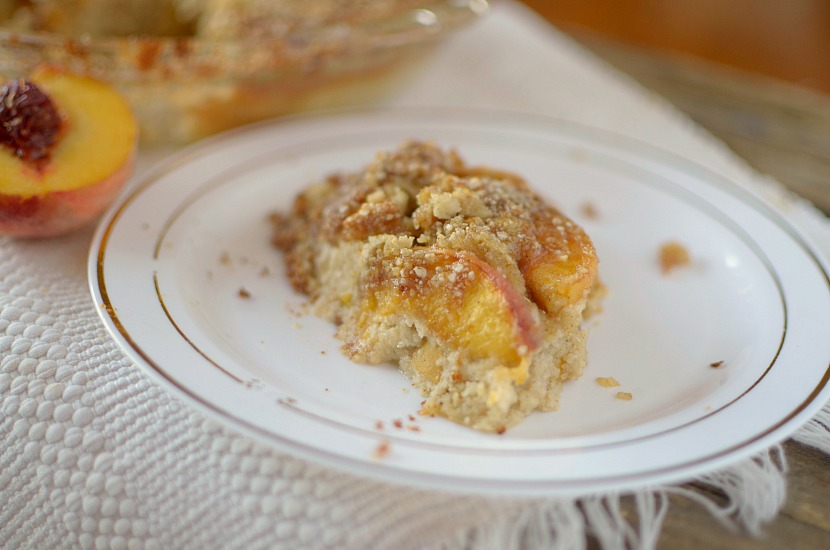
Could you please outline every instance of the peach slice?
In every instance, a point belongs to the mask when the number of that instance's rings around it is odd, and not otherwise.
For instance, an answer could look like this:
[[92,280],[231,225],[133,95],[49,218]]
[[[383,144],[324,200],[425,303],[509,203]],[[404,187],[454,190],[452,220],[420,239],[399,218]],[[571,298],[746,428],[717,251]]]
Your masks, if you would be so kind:
[[[110,86],[97,80],[52,69],[43,69],[32,74],[30,79],[8,82],[0,91],[0,122],[3,126],[0,144],[0,234],[22,237],[41,237],[59,235],[81,227],[99,215],[115,198],[132,173],[136,151],[138,130],[136,121],[125,99]],[[26,101],[25,96],[38,97],[38,101]]]
[[495,358],[505,367],[519,367],[541,343],[539,325],[533,311],[534,307],[499,271],[470,252],[447,249],[414,248],[394,257],[386,257],[378,261],[378,269],[374,270],[364,300],[364,310],[373,317],[402,315],[426,326],[438,339],[463,352],[468,360]]
[[555,314],[563,308],[583,302],[592,288],[597,277],[598,261],[592,242],[585,232],[577,225],[552,209],[544,209],[534,215],[532,230],[540,246],[527,248],[523,252],[519,261],[519,267],[524,276],[529,294],[535,303],[548,313]]

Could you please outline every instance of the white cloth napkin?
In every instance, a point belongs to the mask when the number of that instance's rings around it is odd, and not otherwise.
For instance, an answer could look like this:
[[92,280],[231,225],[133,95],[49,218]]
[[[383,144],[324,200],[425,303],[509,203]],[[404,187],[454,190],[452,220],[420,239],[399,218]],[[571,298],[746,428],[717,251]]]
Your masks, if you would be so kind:
[[[701,479],[722,488],[737,506],[720,508],[688,488],[644,488],[633,496],[641,519],[630,527],[620,512],[618,494],[569,499],[518,500],[459,496],[386,484],[334,471],[270,449],[210,420],[155,385],[121,353],[106,334],[87,291],[85,263],[91,230],[59,239],[35,241],[0,240],[0,546],[7,548],[309,548],[535,547],[583,548],[590,533],[603,545],[651,547],[656,543],[669,492],[685,492],[723,520],[729,517],[751,530],[775,515],[783,502],[785,479],[777,449]],[[813,209],[759,175],[666,104],[607,67],[519,5],[505,1],[490,16],[442,47],[402,92],[387,101],[391,105],[458,105],[520,110],[570,119],[629,135],[697,160],[771,199],[828,254],[830,250],[830,223]],[[799,435],[830,453],[830,436],[818,421]]]

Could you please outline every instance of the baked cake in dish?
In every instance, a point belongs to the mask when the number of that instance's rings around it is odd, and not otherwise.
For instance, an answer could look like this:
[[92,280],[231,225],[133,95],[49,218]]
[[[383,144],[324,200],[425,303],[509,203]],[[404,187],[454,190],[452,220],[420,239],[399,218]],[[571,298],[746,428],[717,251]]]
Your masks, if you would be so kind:
[[581,325],[587,308],[596,298],[598,260],[592,242],[581,228],[535,194],[521,177],[504,171],[466,165],[456,152],[444,150],[433,144],[412,141],[391,152],[382,152],[360,172],[336,174],[300,193],[289,212],[274,215],[275,245],[284,251],[288,276],[295,289],[310,296],[316,313],[337,323],[344,353],[354,361],[372,364],[395,363],[425,397],[421,413],[441,416],[476,429],[501,433],[534,411],[556,410],[563,382],[579,377],[586,365],[586,331]]

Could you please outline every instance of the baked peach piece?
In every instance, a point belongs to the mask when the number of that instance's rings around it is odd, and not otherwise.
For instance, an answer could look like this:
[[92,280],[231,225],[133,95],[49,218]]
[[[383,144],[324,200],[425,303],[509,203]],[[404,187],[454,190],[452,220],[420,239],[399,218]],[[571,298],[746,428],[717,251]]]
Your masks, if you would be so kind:
[[276,216],[275,243],[285,251],[289,277],[295,288],[310,295],[317,313],[338,323],[344,353],[355,361],[372,364],[395,363],[425,398],[420,413],[441,416],[482,431],[502,432],[535,411],[556,410],[563,382],[579,377],[586,365],[586,332],[581,323],[587,310],[599,298],[597,279],[598,260],[591,240],[582,229],[533,192],[521,177],[497,170],[467,166],[457,155],[427,143],[411,142],[392,152],[382,152],[361,173],[336,175],[300,194],[291,212]]
[[6,82],[0,89],[0,196],[0,233],[20,237],[48,237],[70,232],[92,221],[114,200],[133,171],[138,135],[137,123],[127,102],[115,89],[96,79],[43,68],[25,79]]

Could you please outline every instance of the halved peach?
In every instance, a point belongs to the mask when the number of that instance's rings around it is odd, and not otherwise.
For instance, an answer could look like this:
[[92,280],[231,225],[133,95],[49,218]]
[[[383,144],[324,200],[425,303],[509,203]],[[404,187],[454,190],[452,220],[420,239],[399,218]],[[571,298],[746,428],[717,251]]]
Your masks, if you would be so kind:
[[518,367],[540,346],[540,329],[533,311],[534,306],[496,269],[469,252],[447,249],[417,248],[395,258],[386,258],[380,262],[371,282],[364,306],[371,315],[391,316],[402,314],[423,324],[431,330],[439,340],[464,353],[468,361],[490,357],[497,359],[504,367]]
[[[32,90],[23,83],[34,84],[50,101],[59,117],[59,122],[53,132],[53,142],[34,155],[27,154],[25,146],[0,142],[0,233],[21,237],[40,237],[58,235],[81,227],[99,215],[115,198],[132,173],[135,157],[138,132],[137,123],[127,102],[116,90],[101,81],[52,69],[42,69],[15,84],[13,92]],[[2,92],[4,100],[0,106],[0,122],[12,125],[20,113],[11,110],[16,100],[7,83]],[[37,132],[50,133],[36,124],[28,131],[38,139]],[[45,108],[39,104],[32,108]]]

